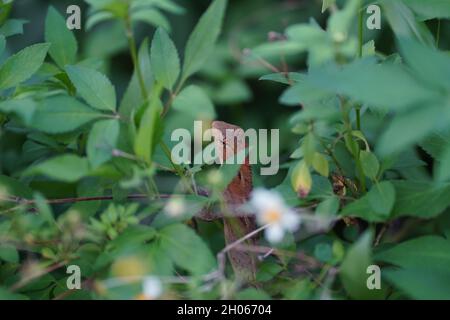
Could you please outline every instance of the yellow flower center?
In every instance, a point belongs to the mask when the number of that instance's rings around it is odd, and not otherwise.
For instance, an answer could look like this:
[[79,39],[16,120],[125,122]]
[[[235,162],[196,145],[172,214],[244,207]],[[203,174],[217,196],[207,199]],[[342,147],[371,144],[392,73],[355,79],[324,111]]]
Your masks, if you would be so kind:
[[264,217],[267,223],[271,223],[278,222],[281,218],[281,213],[280,211],[271,209],[272,210],[267,210],[264,215]]

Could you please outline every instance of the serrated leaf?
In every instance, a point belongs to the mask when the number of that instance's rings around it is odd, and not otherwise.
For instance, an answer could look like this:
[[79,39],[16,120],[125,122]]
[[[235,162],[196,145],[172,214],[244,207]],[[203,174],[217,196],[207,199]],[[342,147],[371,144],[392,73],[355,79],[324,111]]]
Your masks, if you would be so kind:
[[434,46],[435,42],[434,38],[430,31],[425,24],[417,20],[411,10],[407,7],[403,1],[382,0],[381,3],[384,13],[389,23],[397,38],[403,38],[416,39],[425,45]]
[[339,208],[340,203],[339,198],[335,196],[331,196],[326,199],[320,203],[319,204],[316,209],[314,213],[328,217],[333,216],[335,216]]
[[66,182],[76,182],[89,173],[89,166],[88,162],[86,158],[81,158],[75,155],[69,154],[59,156],[45,161],[36,165],[30,167],[22,174],[26,176],[33,175],[43,175],[56,180]]
[[376,180],[378,173],[380,169],[380,164],[376,156],[372,152],[366,151],[361,151],[360,153],[360,157],[361,165],[365,175],[371,179]]
[[350,63],[343,67],[332,65],[318,68],[311,70],[307,80],[313,85],[320,89],[329,91],[340,94],[345,95],[358,102],[368,104],[375,108],[380,108],[383,110],[397,110],[410,108],[440,97],[436,92],[424,86],[420,80],[413,76],[408,69],[404,66],[389,64],[376,64],[374,59],[370,58],[366,58]]
[[89,135],[87,143],[87,156],[91,165],[94,169],[111,159],[113,155],[113,150],[116,146],[118,141],[120,128],[119,121],[115,119],[110,120],[105,120],[96,122],[93,126]]
[[393,216],[413,216],[423,218],[431,218],[443,212],[450,204],[450,184],[446,183],[436,184],[432,182],[416,181],[393,181],[396,191],[396,203],[393,210]]
[[65,96],[59,96],[50,98],[41,102],[36,111],[32,122],[32,126],[40,131],[53,134],[70,132],[99,118],[106,117],[105,115],[91,108],[73,98]]
[[421,139],[425,138],[435,130],[444,128],[448,123],[449,121],[443,112],[445,112],[445,110],[441,104],[428,103],[426,107],[420,107],[410,111],[399,114],[394,118],[387,128],[381,135],[377,147],[377,151],[382,155],[387,155],[405,150],[407,147],[411,146],[415,143],[419,143]]
[[425,1],[421,0],[404,0],[403,2],[417,13],[420,19],[424,20],[428,20],[438,18],[450,18],[450,2],[445,0],[429,0]]
[[365,232],[357,242],[350,247],[340,268],[340,275],[345,289],[350,296],[355,299],[381,299],[384,295],[384,290],[369,290],[367,286],[367,280],[368,278],[367,269],[372,263],[371,251],[373,235],[371,232]]
[[413,298],[420,299],[448,299],[450,296],[449,286],[450,272],[450,256],[448,253],[450,250],[450,240],[435,236],[424,236],[401,243],[382,251],[378,252],[375,257],[379,261],[386,262],[395,265],[396,269],[390,269],[382,272],[385,277],[407,295]]
[[450,72],[450,55],[437,49],[409,39],[400,39],[400,46],[402,54],[409,66],[414,70],[416,75],[424,80],[425,82],[435,86],[440,90],[450,90],[450,80],[448,76]]
[[315,170],[320,174],[325,177],[328,177],[329,173],[329,166],[327,158],[324,155],[317,152],[314,155],[312,162],[312,165]]
[[134,143],[134,148],[135,154],[143,159],[148,163],[152,163],[153,153],[156,146],[158,137],[161,128],[162,122],[161,124],[160,114],[162,110],[162,104],[157,95],[154,95],[150,102],[147,105],[139,126]]
[[159,27],[155,33],[152,43],[150,58],[155,78],[167,89],[172,90],[173,86],[177,80],[180,73],[180,63],[177,50],[174,44],[165,30]]
[[190,85],[181,91],[179,95],[178,94],[173,103],[173,109],[181,112],[185,112],[192,116],[196,119],[206,119],[211,120],[215,118],[216,114],[213,103],[204,90],[199,87],[195,85]]
[[67,74],[77,90],[77,92],[91,107],[101,110],[115,111],[116,105],[116,95],[114,87],[106,76],[95,70],[79,66],[67,66],[66,68]]
[[76,58],[78,47],[76,39],[72,32],[67,28],[65,18],[53,7],[49,7],[45,23],[45,38],[47,42],[51,43],[49,54],[58,65],[59,67],[64,68],[68,64],[73,64],[76,60]]
[[46,43],[41,43],[30,46],[9,57],[0,68],[0,89],[6,89],[15,86],[28,79],[40,68],[43,63],[50,45]]
[[20,19],[8,19],[8,20],[4,22],[0,29],[0,34],[5,35],[3,36],[7,37],[19,34],[23,34],[23,28],[24,24],[28,23],[28,21]]
[[216,266],[216,261],[210,250],[203,240],[190,228],[188,226],[180,224],[176,224],[164,228],[159,232],[161,250],[163,250],[175,263],[177,265],[195,275],[201,275],[212,271]]
[[182,82],[191,75],[199,70],[212,51],[221,31],[223,19],[227,3],[227,0],[214,0],[205,13],[203,14],[188,40],[185,51],[182,78]]
[[388,181],[384,181],[374,185],[367,195],[369,203],[372,209],[378,214],[385,216],[389,216],[394,205],[395,201],[395,195],[396,197],[395,189],[392,183]]
[[32,119],[36,108],[36,104],[33,100],[29,99],[15,99],[13,100],[9,100],[0,102],[0,113],[13,114],[17,116],[24,124],[29,125]]
[[382,261],[390,263],[403,268],[422,268],[430,271],[433,270],[450,272],[450,241],[447,239],[435,236],[425,236],[419,238],[413,239],[396,245],[389,249],[380,252],[375,255],[376,259]]
[[132,13],[132,21],[141,21],[156,27],[161,27],[168,31],[170,31],[171,27],[170,28],[170,23],[164,15],[159,11],[154,9],[148,8],[144,9],[141,9],[136,11]]
[[[141,106],[143,104],[144,100],[141,87],[140,86],[136,70],[134,70],[132,77],[123,97],[119,108],[121,115],[126,117],[130,117],[131,113]],[[150,92],[152,89],[154,81],[152,69],[150,60],[149,47],[148,39],[146,38],[142,43],[138,53],[138,57],[139,63],[144,79],[146,90],[146,92]]]

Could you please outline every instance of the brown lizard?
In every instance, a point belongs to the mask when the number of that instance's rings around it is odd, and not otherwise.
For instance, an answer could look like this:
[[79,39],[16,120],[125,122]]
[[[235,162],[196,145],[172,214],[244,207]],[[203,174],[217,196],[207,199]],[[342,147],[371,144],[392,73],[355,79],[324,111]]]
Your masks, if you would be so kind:
[[[238,240],[256,229],[256,222],[254,216],[244,215],[238,212],[240,206],[248,201],[252,188],[252,173],[248,156],[247,156],[237,175],[226,188],[223,195],[229,215],[212,213],[208,210],[202,211],[198,217],[204,220],[210,221],[219,218],[223,219],[224,225],[224,235],[227,246],[228,245]],[[224,164],[227,158],[245,149],[245,138],[243,130],[240,127],[219,121],[212,122],[212,128],[217,130],[221,133],[220,138],[215,137],[216,148],[220,162]],[[256,257],[251,253],[234,250],[229,250],[228,256],[236,276],[240,281],[249,282],[254,282],[256,277]],[[227,141],[227,131],[232,130],[234,141]],[[255,245],[255,240],[250,238],[247,242],[248,245]]]

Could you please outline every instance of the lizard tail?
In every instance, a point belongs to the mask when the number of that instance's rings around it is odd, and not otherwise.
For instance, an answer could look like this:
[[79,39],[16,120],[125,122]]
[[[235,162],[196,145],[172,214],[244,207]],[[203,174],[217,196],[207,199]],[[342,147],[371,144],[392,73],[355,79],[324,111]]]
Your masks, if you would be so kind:
[[[255,254],[243,251],[231,249],[228,253],[228,257],[238,280],[247,283],[252,283],[256,281],[256,264],[257,260]],[[256,229],[256,223],[254,217],[245,217],[241,218],[224,218],[224,231],[226,244],[228,245],[240,239],[250,232]],[[249,239],[243,244],[250,245],[255,245],[255,239]]]

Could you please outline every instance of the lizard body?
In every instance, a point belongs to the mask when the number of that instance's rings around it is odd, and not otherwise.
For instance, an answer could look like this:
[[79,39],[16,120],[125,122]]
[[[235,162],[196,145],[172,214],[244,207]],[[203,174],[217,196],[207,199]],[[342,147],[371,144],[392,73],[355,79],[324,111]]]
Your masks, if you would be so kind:
[[[232,180],[223,193],[223,197],[231,216],[220,214],[212,214],[209,212],[203,212],[200,217],[206,220],[211,220],[218,217],[222,218],[224,223],[224,236],[227,245],[231,244],[256,229],[256,222],[253,216],[243,215],[237,211],[240,206],[248,201],[252,188],[252,172],[248,157],[246,157],[244,164],[242,164],[236,177]],[[245,148],[245,138],[243,130],[237,126],[215,120],[212,124],[212,128],[218,130],[221,134],[221,139],[215,139],[219,159],[223,164],[228,157],[236,154]],[[237,278],[242,281],[249,282],[255,281],[256,273],[256,260],[254,254],[246,252],[234,250],[230,250],[227,254]],[[233,141],[227,141],[227,131],[233,133]],[[251,245],[256,243],[254,239],[248,239],[247,244]]]

